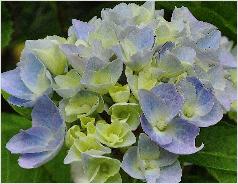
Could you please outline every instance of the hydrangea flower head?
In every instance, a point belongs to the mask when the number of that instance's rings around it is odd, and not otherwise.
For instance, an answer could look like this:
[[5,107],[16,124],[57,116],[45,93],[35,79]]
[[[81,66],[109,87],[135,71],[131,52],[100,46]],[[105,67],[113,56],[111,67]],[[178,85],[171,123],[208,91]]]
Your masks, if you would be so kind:
[[22,130],[7,143],[7,149],[14,154],[20,154],[19,165],[24,168],[35,168],[41,166],[56,155],[65,142],[68,151],[64,160],[64,164],[70,164],[73,182],[122,182],[120,167],[131,177],[145,182],[162,183],[176,183],[181,181],[182,170],[178,160],[179,155],[193,154],[201,150],[204,145],[197,146],[195,143],[200,131],[200,127],[205,128],[214,125],[220,121],[225,113],[235,108],[237,96],[236,64],[236,54],[231,42],[213,25],[196,19],[186,7],[174,8],[170,22],[164,18],[164,10],[155,10],[155,2],[149,1],[141,5],[121,3],[111,9],[107,8],[101,11],[101,18],[93,17],[89,22],[73,19],[68,31],[68,38],[52,36],[37,40],[27,40],[20,61],[15,69],[2,73],[2,90],[10,94],[8,102],[13,105],[32,108],[32,127],[26,130]]

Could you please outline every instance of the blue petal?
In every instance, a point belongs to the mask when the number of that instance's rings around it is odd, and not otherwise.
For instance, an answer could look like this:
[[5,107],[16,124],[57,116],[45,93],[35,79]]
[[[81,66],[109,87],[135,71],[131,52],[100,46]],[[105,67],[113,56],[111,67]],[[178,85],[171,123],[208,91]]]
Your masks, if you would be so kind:
[[10,96],[7,101],[11,104],[16,106],[23,107],[33,107],[33,106],[35,102],[35,101],[28,100],[22,99],[12,96]]
[[131,57],[129,62],[125,62],[125,64],[131,68],[132,70],[137,71],[141,70],[144,67],[151,62],[152,54],[153,54],[152,51],[144,50],[142,51],[140,51],[133,55]]
[[179,163],[179,161],[177,161],[173,164],[165,167],[163,167],[160,169],[160,173],[158,179],[157,178],[156,183],[179,183],[181,180],[182,175],[182,171],[181,167]]
[[226,85],[224,90],[215,90],[215,95],[217,99],[224,109],[225,112],[230,110],[231,106],[231,104],[232,102],[237,100],[237,91],[235,87],[234,87],[230,81],[226,81],[225,85]]
[[83,22],[79,20],[73,19],[72,21],[76,34],[77,38],[79,39],[86,40],[88,38],[89,34],[89,33],[93,31],[94,27],[88,23]]
[[174,12],[173,10],[171,21],[180,21],[182,19],[188,22],[196,22],[197,20],[192,14],[187,7],[183,7],[183,6],[180,8],[176,8],[175,6]]
[[172,137],[168,132],[164,131],[155,131],[152,126],[145,117],[143,114],[140,119],[141,125],[143,130],[150,138],[150,139],[159,145],[166,145],[171,143],[172,141]]
[[133,16],[131,8],[125,3],[121,3],[117,5],[112,9],[103,9],[101,12],[101,16],[103,20],[108,20],[113,22],[118,25],[127,26],[129,21],[130,24],[130,20]]
[[[107,93],[110,87],[114,85],[118,80],[121,75],[123,68],[123,64],[121,60],[119,59],[117,59],[113,61],[108,63],[102,68],[101,69],[99,65],[91,66],[89,67],[91,68],[100,69],[96,71],[90,70],[86,70],[83,75],[81,81],[80,81],[82,85],[83,85],[88,89],[95,92],[102,94],[103,94]],[[105,75],[105,78],[102,77],[102,75]],[[96,78],[97,74],[99,77]]]
[[33,93],[27,88],[23,82],[20,77],[20,69],[18,66],[16,69],[5,72],[1,74],[1,88],[5,91],[13,96],[23,99],[24,99],[28,100],[32,98]]
[[147,49],[151,49],[154,43],[154,37],[153,30],[149,28],[146,28],[146,27],[142,29],[135,29],[134,31],[130,32],[130,33],[127,38],[134,43],[134,44],[137,48],[139,52],[139,50]]
[[230,52],[226,51],[221,51],[219,57],[220,62],[224,67],[231,68],[236,68],[237,66],[237,62],[235,58]]
[[59,46],[59,47],[65,55],[66,55],[67,59],[74,69],[76,69],[81,74],[85,71],[86,59],[87,58],[85,58],[89,51],[83,46],[77,46],[69,44],[63,44]]
[[174,85],[172,84],[168,84],[169,83],[165,84],[161,84],[154,87],[151,91],[153,93],[160,98],[163,99],[167,106],[168,105],[169,107],[170,115],[169,115],[171,119],[177,115],[181,108],[183,103],[183,99],[182,97],[177,91]]
[[37,126],[44,127],[45,127],[56,133],[56,132],[64,126],[64,123],[62,118],[57,107],[55,105],[49,98],[49,97],[44,95],[38,99],[32,111],[32,126],[35,127],[39,127]]
[[173,53],[175,53],[176,57],[182,62],[186,62],[184,63],[188,64],[192,65],[195,61],[195,59],[194,61],[196,54],[195,50],[189,47],[179,47],[175,49],[174,48]]
[[200,117],[196,117],[192,120],[191,124],[192,123],[197,126],[200,127],[207,127],[213,125],[217,123],[222,119],[223,115],[223,110],[221,106],[218,102],[219,101],[215,101],[214,105],[210,112],[209,112],[205,115]]
[[121,59],[123,61],[127,60],[126,59],[124,56],[123,50],[121,45],[113,45],[115,46],[111,46],[113,47],[111,48],[117,57]]
[[42,127],[34,127],[27,130],[21,130],[20,133],[17,134],[10,139],[6,146],[7,149],[11,151],[11,153],[33,153],[47,151],[51,150],[47,148],[49,141],[52,135],[51,131],[49,129]]
[[139,101],[143,112],[146,118],[149,122],[150,124],[154,125],[161,119],[165,117],[167,118],[167,115],[169,115],[169,113],[166,108],[166,104],[154,94],[148,90],[140,89],[138,95],[139,93]]
[[211,92],[204,88],[205,89],[200,90],[200,91],[197,95],[197,106],[198,106],[197,110],[199,115],[203,115],[207,114],[211,110],[214,105],[214,100],[215,100],[214,96]]
[[176,45],[172,42],[169,41],[167,42],[161,46],[158,46],[160,47],[156,49],[158,53],[157,54],[158,59],[160,59],[164,57],[168,51],[172,50],[172,48]]
[[30,52],[26,50],[24,50],[23,55],[22,53],[21,62],[17,65],[20,66],[20,74],[21,78],[24,83],[32,92],[37,94],[41,94],[46,91],[49,87],[50,85],[50,81],[46,76],[46,69],[42,63],[37,59],[35,55]]
[[162,145],[160,146],[163,148],[168,151],[172,153],[179,154],[192,154],[202,149],[204,145],[203,144],[199,147],[197,148],[195,145],[195,139],[199,132],[200,131],[198,127],[184,120],[179,118],[175,118],[169,125],[167,132],[167,134],[171,136],[172,137],[172,141],[170,144]]
[[127,174],[134,178],[139,179],[145,179],[143,174],[139,167],[139,163],[140,161],[138,157],[137,151],[137,147],[132,147],[128,149],[128,150],[123,157],[123,159],[121,167]]
[[141,160],[156,160],[160,158],[160,147],[157,145],[152,141],[151,141],[147,135],[143,133],[141,133],[139,137],[138,146],[138,153]]
[[28,153],[21,155],[18,161],[20,167],[28,169],[35,168],[39,167],[47,162],[53,158],[59,151],[63,144],[63,140],[60,145],[53,151],[42,152],[36,153]]
[[221,120],[223,113],[221,108],[214,96],[211,90],[205,88],[199,80],[195,78],[188,78],[186,79],[190,81],[195,85],[194,88],[198,89],[197,90],[193,90],[188,88],[190,84],[186,82],[186,80],[181,81],[178,85],[178,87],[180,90],[183,96],[185,96],[185,105],[188,104],[186,108],[193,108],[194,113],[193,111],[192,117],[187,117],[183,115],[181,116],[185,119],[186,119],[195,125],[201,127],[206,127],[214,124]]
[[146,182],[149,183],[156,183],[157,179],[158,177],[159,179],[160,172],[160,168],[159,167],[155,167],[157,168],[146,170],[145,169],[145,174]]
[[161,148],[160,150],[159,165],[161,167],[172,165],[172,164],[177,160],[178,156],[179,155],[171,153]]
[[192,84],[193,84],[193,85],[195,88],[197,92],[197,93],[204,88],[204,86],[200,80],[195,77],[187,77],[186,80]]
[[[193,77],[187,77],[186,79],[181,81],[178,83],[177,87],[181,94],[185,98],[185,102],[184,105],[188,105],[189,103],[189,108],[195,108],[192,110],[196,111],[193,113],[198,116],[202,116],[206,114],[211,111],[211,110],[214,105],[214,101],[215,99],[213,94],[211,90],[204,87],[204,86],[197,78]],[[193,118],[194,117],[190,118],[193,119]]]
[[207,33],[207,35],[199,39],[196,44],[199,49],[218,49],[220,44],[221,34],[221,32],[215,29]]
[[97,71],[103,68],[107,63],[108,62],[103,61],[100,59],[96,57],[91,57],[93,58],[90,58],[87,62],[85,70],[88,71],[88,70]]

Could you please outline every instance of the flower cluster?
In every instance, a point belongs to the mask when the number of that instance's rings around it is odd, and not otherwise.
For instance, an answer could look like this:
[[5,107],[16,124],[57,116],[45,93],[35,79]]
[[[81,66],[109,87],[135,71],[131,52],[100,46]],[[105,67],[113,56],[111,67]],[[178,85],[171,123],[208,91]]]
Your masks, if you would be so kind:
[[214,25],[197,20],[186,7],[175,8],[170,21],[163,19],[164,10],[155,10],[155,2],[145,2],[142,6],[122,3],[111,9],[104,9],[101,13],[101,18],[94,17],[88,22],[72,19],[72,25],[69,29],[67,39],[56,36],[49,36],[43,39],[26,41],[21,57],[16,69],[2,73],[2,89],[10,95],[8,102],[13,105],[32,108],[32,129],[22,130],[9,141],[6,146],[11,153],[20,154],[19,165],[24,168],[35,168],[41,166],[56,155],[64,143],[68,148],[68,152],[64,160],[64,164],[71,164],[73,181],[78,182],[122,182],[120,174],[120,168],[133,178],[148,182],[181,182],[182,170],[177,159],[179,155],[195,153],[202,149],[204,145],[195,146],[195,141],[201,127],[207,127],[218,123],[236,100],[236,55],[232,49],[232,42],[228,41]]

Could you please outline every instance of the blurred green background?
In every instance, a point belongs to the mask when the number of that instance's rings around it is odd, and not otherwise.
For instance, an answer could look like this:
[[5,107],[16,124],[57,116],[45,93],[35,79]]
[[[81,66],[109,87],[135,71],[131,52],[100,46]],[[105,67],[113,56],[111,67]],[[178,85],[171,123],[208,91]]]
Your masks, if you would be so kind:
[[[1,2],[2,33],[1,38],[1,62],[2,72],[15,68],[16,64],[19,60],[20,54],[26,40],[43,38],[49,35],[57,35],[67,37],[67,32],[68,28],[71,24],[71,19],[75,18],[84,21],[88,21],[94,16],[100,17],[101,9],[114,7],[118,2],[89,1],[71,2],[58,2],[54,1],[48,2],[12,2]],[[181,162],[185,161],[189,161],[196,164],[196,166],[187,166],[183,171],[182,182],[236,182],[236,123],[231,121],[226,115],[222,122],[215,126],[201,133],[200,139],[204,142],[201,137],[211,134],[220,136],[219,140],[210,139],[206,140],[210,145],[214,145],[212,149],[217,145],[219,149],[214,154],[219,156],[210,158],[209,155],[205,155],[208,160],[214,159],[220,163],[215,162],[206,165],[204,159],[204,155],[200,155],[194,157],[186,158],[181,157]],[[60,154],[52,161],[38,169],[28,170],[21,169],[17,164],[17,156],[10,155],[5,148],[5,143],[20,129],[30,127],[30,121],[13,114],[8,114],[14,112],[7,102],[2,98],[2,161],[2,174],[1,178],[2,182],[71,182],[68,166],[63,165],[62,161],[66,150],[62,150]],[[200,1],[192,2],[166,2],[158,1],[156,4],[156,9],[165,9],[165,19],[170,20],[174,7],[187,6],[197,19],[211,23],[218,27],[221,32],[236,44],[237,34],[237,6],[235,1],[231,2],[198,2]],[[126,174],[122,173],[124,181],[131,182]],[[202,161],[196,160],[199,156],[203,159]],[[221,157],[227,154],[229,154],[229,157]],[[138,4],[143,4],[143,2],[134,2]],[[216,133],[222,130],[221,135]],[[222,149],[219,148],[226,142]],[[231,145],[235,148],[230,149]],[[229,147],[226,143],[229,142]],[[134,179],[133,182],[138,182]]]

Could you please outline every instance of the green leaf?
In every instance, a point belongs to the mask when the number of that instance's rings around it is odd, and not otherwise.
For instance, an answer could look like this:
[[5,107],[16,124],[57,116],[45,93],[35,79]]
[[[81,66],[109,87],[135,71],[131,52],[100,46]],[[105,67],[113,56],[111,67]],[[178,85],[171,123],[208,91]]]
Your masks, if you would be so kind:
[[205,145],[203,149],[195,154],[186,156],[182,156],[180,159],[184,161],[192,163],[196,165],[203,166],[208,168],[219,169],[225,171],[236,171],[237,169],[236,161],[237,159],[236,155],[237,152],[236,147],[237,143],[236,136],[236,126],[234,126],[224,122],[221,122],[215,126],[207,128],[202,129],[198,138],[198,145],[200,145],[202,141]]
[[51,177],[52,182],[63,183],[69,183],[73,181],[71,181],[70,170],[70,165],[65,165],[63,162],[65,157],[67,153],[67,151],[66,147],[63,147],[56,157],[48,163],[47,164],[43,166],[47,172],[48,172]]
[[1,168],[2,170],[1,181],[5,183],[5,182],[18,183],[23,182],[30,183],[41,182],[39,183],[46,182],[48,183],[53,182],[61,182],[59,183],[71,182],[70,177],[70,169],[68,165],[63,165],[63,160],[66,154],[66,150],[64,147],[55,158],[45,165],[35,169],[24,169],[19,166],[17,160],[19,156],[12,154],[7,150],[5,146],[12,136],[18,133],[20,129],[27,129],[31,127],[31,121],[28,120],[20,116],[14,114],[6,113],[2,113],[2,134],[1,151],[2,149],[1,156],[1,161],[2,163]]
[[[20,107],[9,104],[15,111],[29,120],[31,120],[31,113],[32,109],[30,108],[28,108]],[[1,91],[2,95],[5,100],[7,101],[7,99],[8,99],[10,95],[6,92],[2,90]]]
[[9,12],[5,5],[3,3],[2,8],[2,27],[1,32],[2,30],[1,42],[2,48],[6,47],[9,43],[11,41],[11,37],[13,32],[13,24],[11,20]]
[[217,183],[218,181],[211,175],[207,171],[207,170],[202,167],[197,166],[193,165],[191,165],[183,167],[183,173],[181,183]]
[[229,111],[228,114],[229,119],[234,120],[232,121],[237,122],[237,112],[233,111]]
[[[14,27],[16,28],[14,31],[14,39],[13,41],[17,43],[27,40],[33,40],[37,39],[42,38],[48,35],[61,35],[61,30],[57,9],[57,3],[55,2],[38,2],[34,3],[24,2],[19,2],[15,3],[9,2],[4,2],[4,3],[8,8],[9,6],[9,11],[11,12],[13,23],[14,21]],[[46,26],[46,25],[50,25],[51,26]]]
[[222,170],[207,168],[208,172],[221,183],[236,183],[237,181],[237,173],[235,172],[226,171]]

